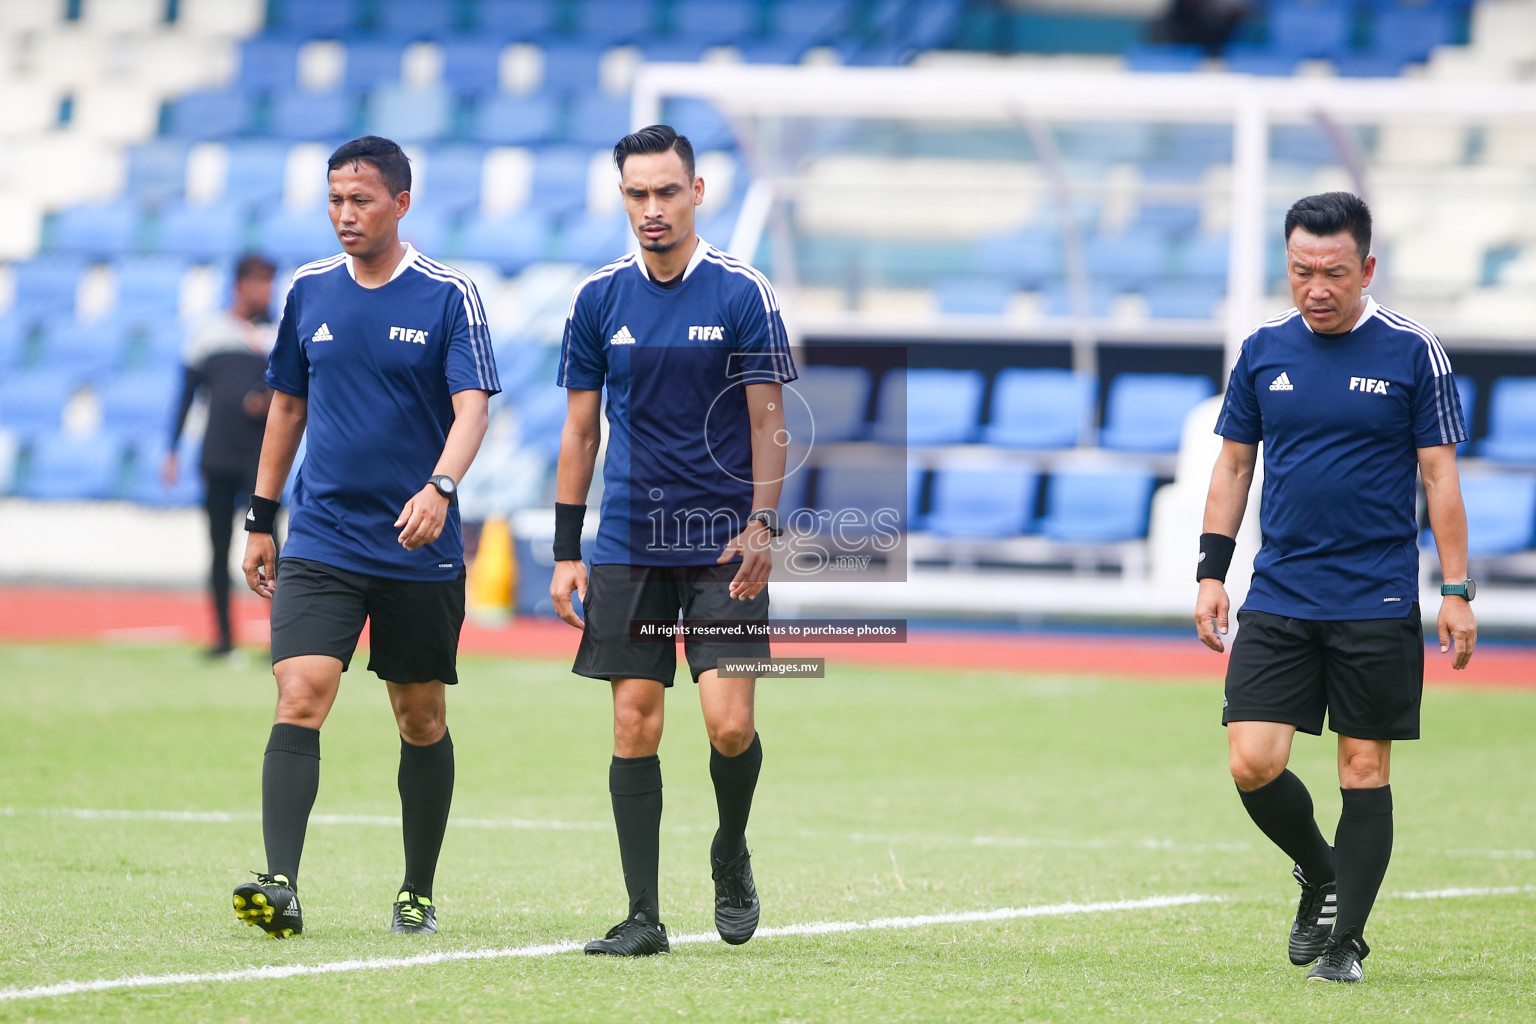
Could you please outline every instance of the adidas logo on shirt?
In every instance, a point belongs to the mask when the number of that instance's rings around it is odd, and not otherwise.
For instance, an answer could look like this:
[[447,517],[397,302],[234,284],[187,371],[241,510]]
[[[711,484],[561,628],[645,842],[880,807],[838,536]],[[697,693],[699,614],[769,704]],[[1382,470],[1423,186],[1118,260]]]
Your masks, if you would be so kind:
[[627,344],[635,344],[635,339],[625,324],[616,333],[611,336],[610,343],[614,345]]
[[1282,371],[1280,375],[1274,379],[1269,386],[1269,390],[1274,391],[1290,391],[1295,389],[1286,372]]
[[312,341],[316,342],[333,340],[333,336],[328,328],[328,324],[323,322],[312,336]]

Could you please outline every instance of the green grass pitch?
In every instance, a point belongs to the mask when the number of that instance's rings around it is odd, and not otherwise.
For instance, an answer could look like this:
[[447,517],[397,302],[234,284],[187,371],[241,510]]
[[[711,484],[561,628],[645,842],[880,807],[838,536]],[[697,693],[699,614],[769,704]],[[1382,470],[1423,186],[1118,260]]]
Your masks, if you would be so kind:
[[[1536,1010],[1536,692],[1429,691],[1425,740],[1399,746],[1394,764],[1397,852],[1368,934],[1373,947],[1361,986],[1310,986],[1284,956],[1295,891],[1287,863],[1248,822],[1226,776],[1219,686],[999,673],[897,672],[830,665],[828,679],[763,682],[758,699],[766,762],[749,833],[767,927],[1197,894],[1213,900],[1178,906],[756,939],[744,947],[699,942],[643,962],[564,953],[32,997],[24,990],[59,983],[522,947],[598,936],[623,913],[624,897],[606,790],[610,729],[607,687],[570,677],[564,664],[467,659],[448,708],[458,757],[458,792],[436,887],[442,932],[428,939],[387,935],[387,916],[401,869],[394,725],[380,683],[356,666],[324,731],[321,787],[302,875],[307,935],[277,943],[234,920],[228,893],[261,859],[258,773],[275,693],[265,666],[208,666],[190,651],[150,647],[0,647],[5,716],[0,744],[0,1020],[55,1021],[867,1021],[1531,1021]],[[692,686],[674,689],[662,755],[665,778],[662,913],[674,935],[711,928],[707,850],[714,812],[703,729]],[[1311,787],[1329,835],[1338,809],[1331,740],[1299,737],[1293,766]],[[1402,894],[1458,888],[1511,891],[1411,899]],[[184,820],[154,820],[153,811],[198,812]]]

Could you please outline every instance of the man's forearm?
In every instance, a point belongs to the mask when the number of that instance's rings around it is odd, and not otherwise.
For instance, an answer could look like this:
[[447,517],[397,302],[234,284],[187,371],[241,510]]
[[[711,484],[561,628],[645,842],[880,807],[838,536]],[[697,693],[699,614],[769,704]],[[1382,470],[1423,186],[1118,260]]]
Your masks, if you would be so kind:
[[443,450],[433,470],[433,475],[447,474],[457,483],[462,480],[474,461],[488,428],[488,412],[484,405],[477,405],[457,412],[444,444]]
[[307,423],[307,400],[279,392],[276,393],[267,419],[258,468],[255,494],[275,501],[280,498]]
[[1442,578],[1450,582],[1459,582],[1467,578],[1467,526],[1464,506],[1458,488],[1425,486],[1430,525],[1438,552]]
[[778,442],[784,428],[784,423],[781,415],[776,424],[753,425],[751,433],[753,486],[753,509],[776,509],[781,495],[787,459],[786,447]]

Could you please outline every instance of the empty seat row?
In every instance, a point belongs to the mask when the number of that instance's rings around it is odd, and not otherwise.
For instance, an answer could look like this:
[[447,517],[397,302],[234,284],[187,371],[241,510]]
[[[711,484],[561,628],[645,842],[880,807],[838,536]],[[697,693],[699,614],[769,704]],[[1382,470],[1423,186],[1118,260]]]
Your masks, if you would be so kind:
[[[930,511],[914,518],[914,527],[942,537],[965,540],[998,539],[1035,532],[1057,541],[1106,543],[1137,539],[1146,536],[1154,479],[1149,473],[1121,470],[1058,469],[1046,477],[1029,468],[941,468],[933,473]],[[1037,506],[1043,507],[1044,514],[1036,518]]]
[[16,481],[0,481],[0,492],[37,500],[93,500],[122,499],[153,506],[176,506],[196,504],[202,500],[202,485],[195,443],[188,441],[178,453],[177,477],[168,483],[160,477],[166,450],[165,434],[133,434],[107,429],[80,436],[57,432],[39,435],[23,444]]
[[[1007,447],[1053,449],[1073,446],[1093,439],[1098,382],[1065,369],[1007,369],[998,374],[993,384],[988,422],[981,422],[987,380],[980,371],[947,369],[890,370],[882,377],[872,423],[865,418],[874,381],[863,367],[810,366],[803,370],[800,380],[787,386],[785,408],[791,437],[807,445],[870,439],[886,443],[919,446],[983,442]],[[1161,452],[1176,451],[1184,417],[1195,404],[1214,393],[1214,382],[1204,375],[1122,373],[1111,380],[1106,398],[1103,427],[1096,438],[1102,447],[1128,451]]]
[[[1536,548],[1536,473],[1469,473],[1462,476],[1460,483],[1467,517],[1467,555],[1474,559],[1496,558]],[[1433,532],[1425,528],[1421,536],[1421,545],[1430,551],[1435,548]]]
[[[179,368],[169,366],[106,376],[96,387],[101,424],[105,430],[128,435],[160,435],[168,433],[175,400],[180,393],[181,375]],[[74,369],[44,369],[6,373],[0,385],[0,426],[23,438],[48,436],[61,430],[66,408],[82,389],[82,373]]]

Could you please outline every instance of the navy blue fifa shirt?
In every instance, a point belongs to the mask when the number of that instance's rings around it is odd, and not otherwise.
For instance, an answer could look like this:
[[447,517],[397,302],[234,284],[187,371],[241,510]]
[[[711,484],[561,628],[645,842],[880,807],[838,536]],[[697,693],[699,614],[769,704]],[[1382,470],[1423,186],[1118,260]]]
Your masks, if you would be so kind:
[[306,558],[354,572],[401,579],[452,580],[463,569],[463,546],[458,506],[451,505],[440,539],[409,552],[399,542],[395,521],[406,502],[426,484],[440,457],[454,418],[451,395],[464,390],[500,391],[483,305],[472,282],[462,274],[409,248],[389,283],[373,289],[357,284],[349,255],[341,254],[298,268],[289,292],[265,378],[270,388],[307,399],[307,454],[297,477],[284,556]]
[[1215,433],[1239,443],[1264,443],[1264,477],[1260,518],[1263,540],[1244,607],[1289,617],[1317,620],[1379,619],[1408,616],[1419,594],[1416,504],[1417,449],[1465,441],[1466,430],[1449,360],[1432,332],[1368,298],[1365,311],[1351,332],[1336,336],[1314,334],[1296,308],[1263,324],[1246,339],[1232,373]]
[[680,282],[666,289],[652,280],[639,253],[631,253],[594,273],[578,287],[566,324],[558,373],[560,387],[607,391],[608,446],[604,466],[604,493],[593,563],[662,566],[713,565],[723,546],[745,527],[753,495],[750,423],[744,385],[797,379],[777,301],[765,277],[750,266],[700,240]]

